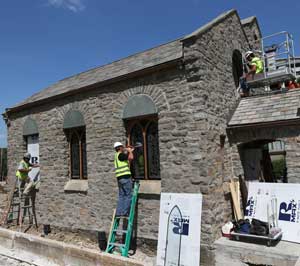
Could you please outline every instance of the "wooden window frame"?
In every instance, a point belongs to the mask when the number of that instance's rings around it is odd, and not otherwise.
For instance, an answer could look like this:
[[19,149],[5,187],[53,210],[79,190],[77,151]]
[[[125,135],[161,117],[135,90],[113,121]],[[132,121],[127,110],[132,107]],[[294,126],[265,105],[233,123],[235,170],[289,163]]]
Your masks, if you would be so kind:
[[[156,116],[151,116],[149,117],[144,117],[134,118],[126,121],[127,143],[130,145],[134,145],[134,143],[131,143],[131,132],[133,127],[137,125],[139,125],[142,130],[143,140],[143,145],[144,165],[144,178],[140,180],[161,180],[161,178],[149,178],[148,168],[149,170],[148,161],[148,156],[147,137],[147,133],[148,129],[152,122],[153,123],[157,123],[158,125],[158,117]],[[145,121],[147,121],[148,122],[144,125],[141,123]]]
[[[84,160],[83,139],[85,139],[85,145],[86,143],[86,131],[85,127],[81,127],[77,128],[71,128],[67,130],[68,132],[69,155],[69,175],[70,179],[75,180],[84,180],[88,178],[87,172],[85,176],[84,173]],[[79,141],[79,178],[75,178],[73,175],[72,170],[73,161],[72,163],[72,139],[74,134],[78,135],[76,136]]]

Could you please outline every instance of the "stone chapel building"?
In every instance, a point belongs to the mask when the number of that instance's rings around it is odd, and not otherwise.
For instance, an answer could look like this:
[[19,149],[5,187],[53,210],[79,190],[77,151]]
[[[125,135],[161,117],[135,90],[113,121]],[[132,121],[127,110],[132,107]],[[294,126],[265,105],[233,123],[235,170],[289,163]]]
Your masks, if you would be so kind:
[[[141,142],[144,147],[137,152],[144,157],[142,167],[135,162],[133,169],[136,178],[141,179],[141,189],[138,203],[137,222],[138,238],[156,241],[158,236],[160,192],[202,193],[204,197],[202,219],[201,257],[204,265],[210,265],[214,240],[220,236],[220,228],[231,216],[230,201],[224,189],[224,182],[228,181],[233,174],[232,169],[242,171],[241,164],[238,160],[238,149],[228,140],[238,143],[247,141],[247,129],[237,128],[235,121],[244,123],[248,121],[231,120],[229,130],[227,124],[238,103],[236,90],[239,78],[242,74],[242,53],[256,47],[261,34],[256,18],[252,17],[242,20],[234,9],[222,14],[212,21],[188,35],[176,40],[97,68],[64,79],[37,93],[20,103],[6,110],[4,116],[8,131],[8,144],[9,178],[14,179],[17,165],[23,154],[27,149],[28,139],[34,137],[39,146],[41,185],[37,200],[38,220],[43,224],[87,230],[108,231],[117,199],[117,184],[115,178],[113,162],[114,154],[113,143],[117,141],[132,143]],[[286,132],[283,128],[280,132],[268,131],[268,139],[284,136]],[[263,127],[253,138],[263,134]],[[237,139],[232,137],[235,131],[239,131]],[[292,133],[298,136],[299,129],[295,129]]]

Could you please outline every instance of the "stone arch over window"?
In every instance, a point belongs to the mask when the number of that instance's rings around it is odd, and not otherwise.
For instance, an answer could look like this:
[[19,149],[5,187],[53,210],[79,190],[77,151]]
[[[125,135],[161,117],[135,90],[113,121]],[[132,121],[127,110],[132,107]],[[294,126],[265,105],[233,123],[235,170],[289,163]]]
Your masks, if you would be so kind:
[[23,126],[23,135],[24,137],[32,135],[36,135],[39,134],[38,128],[37,124],[35,120],[29,117],[28,117],[25,122]]
[[65,115],[64,119],[63,128],[66,129],[72,128],[83,127],[85,126],[85,123],[84,118],[81,112],[77,110],[69,110]]
[[232,56],[232,72],[236,88],[239,84],[239,79],[243,74],[243,68],[242,55],[240,51],[238,50],[234,50]]
[[150,96],[143,94],[138,94],[140,95],[135,95],[130,97],[125,106],[123,110],[123,113],[122,118],[124,119],[128,119],[136,117],[146,116],[153,115],[157,115],[158,111],[156,106]]

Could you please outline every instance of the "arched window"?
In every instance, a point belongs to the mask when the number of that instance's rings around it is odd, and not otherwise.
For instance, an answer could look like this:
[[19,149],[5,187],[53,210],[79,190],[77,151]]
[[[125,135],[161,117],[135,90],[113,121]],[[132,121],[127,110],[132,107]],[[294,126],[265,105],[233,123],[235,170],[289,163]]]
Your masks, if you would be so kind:
[[236,88],[237,87],[239,86],[239,80],[243,75],[243,68],[242,55],[239,50],[234,50],[232,57],[232,72]]
[[159,149],[158,128],[158,124],[157,117],[147,117],[140,119],[134,119],[127,121],[127,128],[128,140],[130,145],[142,144],[141,147],[134,149],[134,159],[131,166],[131,170],[134,178],[139,179],[160,179],[160,170]]
[[158,127],[158,111],[156,106],[150,96],[143,94],[139,94],[131,97],[126,104],[123,111],[123,118],[125,122],[127,133],[127,139],[130,145],[136,145],[137,143],[141,144],[141,147],[134,149],[134,159],[131,165],[131,171],[136,179],[160,179],[160,169],[159,150]]
[[[26,149],[31,155],[31,161],[29,161],[33,164],[39,164],[39,133],[38,126],[35,120],[30,117],[28,117],[25,122],[23,126],[23,135],[26,145]],[[33,168],[28,174],[31,179],[37,181],[40,179],[40,168]]]
[[64,128],[67,138],[69,145],[69,158],[70,164],[69,168],[70,178],[75,179],[87,179],[87,166],[86,143],[86,132],[84,119],[82,115],[79,111],[70,110],[66,113],[64,121]]

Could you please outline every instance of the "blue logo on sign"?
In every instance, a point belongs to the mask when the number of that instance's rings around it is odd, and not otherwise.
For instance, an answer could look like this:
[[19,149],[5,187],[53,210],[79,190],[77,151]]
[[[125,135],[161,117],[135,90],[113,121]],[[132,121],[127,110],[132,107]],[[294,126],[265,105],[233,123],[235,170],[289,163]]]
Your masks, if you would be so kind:
[[190,222],[188,218],[174,218],[172,221],[173,225],[174,225],[173,229],[173,233],[176,234],[187,235],[185,236],[189,235],[189,222]]
[[282,202],[280,205],[279,210],[279,220],[292,222],[296,222],[296,215],[297,205],[296,201],[292,199],[288,205],[286,202]]
[[254,198],[252,197],[251,196],[247,202],[245,210],[245,216],[251,216],[253,215],[254,205]]

